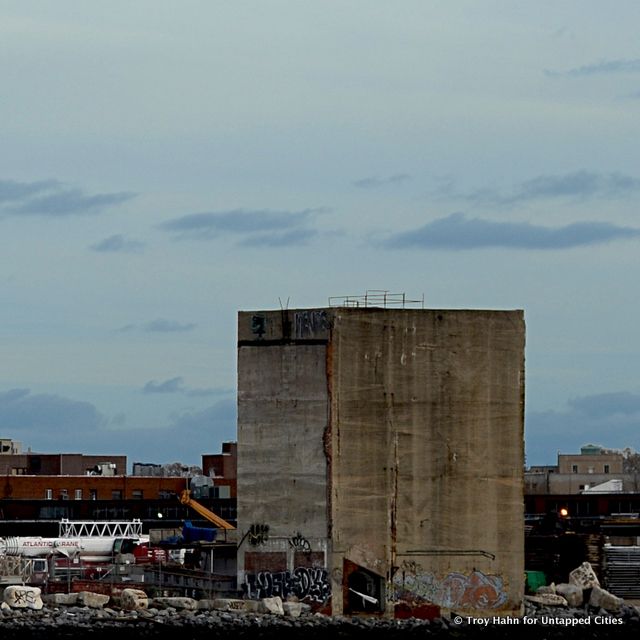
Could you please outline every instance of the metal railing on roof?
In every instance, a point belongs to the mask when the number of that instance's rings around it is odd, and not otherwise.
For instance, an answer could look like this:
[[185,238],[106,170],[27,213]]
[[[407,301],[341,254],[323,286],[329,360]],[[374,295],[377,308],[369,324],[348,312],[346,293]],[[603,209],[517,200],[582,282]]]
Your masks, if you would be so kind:
[[406,308],[407,306],[424,308],[424,293],[421,299],[411,299],[407,298],[405,293],[392,293],[386,290],[367,290],[364,295],[333,296],[328,298],[329,307],[357,307],[402,308]]

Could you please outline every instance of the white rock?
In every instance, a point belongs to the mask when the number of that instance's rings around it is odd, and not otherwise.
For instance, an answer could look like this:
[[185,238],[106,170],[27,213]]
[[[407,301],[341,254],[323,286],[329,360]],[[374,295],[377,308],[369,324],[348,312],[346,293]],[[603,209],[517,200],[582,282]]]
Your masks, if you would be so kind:
[[146,610],[149,604],[149,599],[146,593],[139,589],[126,588],[121,592],[120,599],[120,603],[122,608],[129,611]]
[[94,609],[101,609],[109,602],[110,598],[108,595],[87,591],[82,591],[77,594],[77,605],[84,606]]
[[599,587],[600,585],[599,581],[590,563],[588,562],[583,562],[579,567],[570,572],[569,577],[569,583],[580,587],[584,589],[595,587]]
[[264,598],[261,600],[264,612],[279,615],[284,615],[283,604],[281,598],[278,596],[270,598]]
[[291,617],[296,618],[300,617],[302,610],[302,604],[299,602],[283,602],[282,605],[285,615]]
[[37,610],[42,609],[44,605],[41,596],[41,590],[35,587],[11,585],[5,588],[3,599],[5,603],[13,609],[20,609],[27,608]]

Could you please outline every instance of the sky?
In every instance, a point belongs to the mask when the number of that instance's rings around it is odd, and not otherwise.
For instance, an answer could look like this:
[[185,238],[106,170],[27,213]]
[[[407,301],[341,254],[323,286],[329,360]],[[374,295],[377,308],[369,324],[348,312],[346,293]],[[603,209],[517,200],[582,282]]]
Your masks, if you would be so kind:
[[528,464],[547,464],[591,441],[612,448],[640,448],[639,296],[640,202],[640,4],[636,0],[540,2],[514,0],[282,1],[113,0],[109,2],[0,0],[0,433],[38,451],[128,455],[129,461],[200,463],[200,454],[218,452],[222,441],[235,439],[236,319],[238,310],[327,306],[329,297],[382,289],[424,299],[428,309],[524,309],[527,324],[525,453]]

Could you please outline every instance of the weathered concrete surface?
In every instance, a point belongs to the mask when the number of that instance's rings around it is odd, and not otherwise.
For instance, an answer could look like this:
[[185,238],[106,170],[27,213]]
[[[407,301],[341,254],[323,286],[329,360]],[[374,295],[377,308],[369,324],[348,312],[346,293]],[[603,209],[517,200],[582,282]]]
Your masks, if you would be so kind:
[[[523,535],[524,320],[522,312],[341,309],[335,312],[332,335],[331,406],[332,465],[331,494],[333,545],[332,571],[340,571],[345,557],[384,577],[392,566],[400,567],[390,587],[400,599],[413,597],[472,614],[518,613],[523,597]],[[333,613],[341,613],[342,596],[340,585],[333,584]]]
[[[354,309],[343,308],[239,313],[238,331],[238,522],[244,540],[239,553],[239,580],[251,598],[292,595],[315,606],[329,604],[334,615],[342,613],[349,596],[349,573],[360,567],[370,572],[365,578],[384,585],[377,597],[390,616],[395,600],[431,602],[472,615],[500,615],[520,612],[523,594],[523,498],[524,322],[522,312]],[[263,537],[258,525],[269,525]],[[303,573],[294,573],[303,561]]]
[[326,462],[323,449],[323,434],[328,422],[328,406],[326,372],[326,347],[322,345],[276,345],[268,348],[248,346],[239,348],[238,415],[238,521],[243,529],[255,523],[269,523],[269,538],[281,536],[289,537],[299,529],[306,538],[327,538],[326,485]]

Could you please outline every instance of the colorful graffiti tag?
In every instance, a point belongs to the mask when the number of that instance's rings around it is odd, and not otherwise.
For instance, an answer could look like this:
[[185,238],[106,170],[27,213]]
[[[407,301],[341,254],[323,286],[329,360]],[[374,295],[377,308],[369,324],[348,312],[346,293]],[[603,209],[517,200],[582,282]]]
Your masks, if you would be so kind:
[[507,594],[504,590],[503,580],[498,576],[484,574],[478,571],[474,571],[470,574],[452,573],[441,579],[430,573],[424,572],[414,573],[400,570],[394,577],[395,597],[399,600],[421,600],[430,602],[442,607],[468,609],[496,609],[506,602]]
[[256,599],[279,596],[283,599],[290,595],[294,595],[300,600],[308,600],[320,603],[326,602],[331,597],[331,588],[327,571],[321,568],[310,568],[298,567],[293,572],[287,571],[277,572],[263,571],[256,574],[246,574],[246,581],[242,586],[248,598]]

